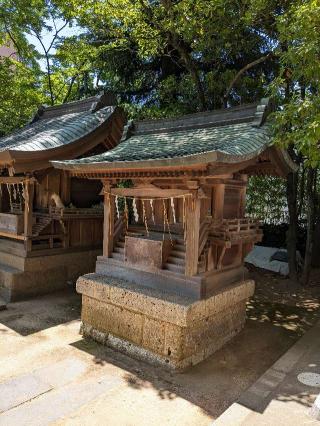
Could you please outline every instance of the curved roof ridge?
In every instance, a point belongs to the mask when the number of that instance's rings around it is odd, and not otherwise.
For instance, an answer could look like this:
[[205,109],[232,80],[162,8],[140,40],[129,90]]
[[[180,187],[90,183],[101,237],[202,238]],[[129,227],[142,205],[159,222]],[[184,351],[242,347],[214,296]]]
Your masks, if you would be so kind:
[[128,138],[128,137],[149,134],[175,132],[181,130],[190,130],[199,128],[203,128],[223,126],[230,124],[236,124],[250,122],[254,125],[258,126],[262,125],[269,111],[272,107],[269,98],[263,98],[260,102],[256,103],[241,105],[224,109],[201,112],[170,118],[163,118],[154,120],[150,119],[137,121],[133,120],[129,127],[123,135],[122,141]]

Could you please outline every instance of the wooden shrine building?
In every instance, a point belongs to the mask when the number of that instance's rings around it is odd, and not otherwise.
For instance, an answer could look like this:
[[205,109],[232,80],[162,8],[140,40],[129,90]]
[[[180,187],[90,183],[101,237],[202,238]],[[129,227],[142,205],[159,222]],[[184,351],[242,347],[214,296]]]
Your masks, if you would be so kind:
[[[254,283],[246,278],[244,257],[262,237],[259,221],[245,216],[245,203],[247,176],[269,174],[284,177],[295,167],[285,152],[271,144],[270,129],[266,121],[270,107],[268,99],[264,99],[258,104],[236,107],[224,110],[190,115],[179,118],[128,123],[119,145],[107,152],[90,157],[62,162],[54,162],[54,166],[76,178],[102,181],[104,197],[104,233],[103,256],[98,257],[95,274],[86,275],[78,280],[77,289],[83,295],[82,328],[84,334],[138,357],[178,368],[184,368],[207,357],[240,331],[245,321],[245,303],[254,290]],[[128,180],[130,185],[118,184]]]
[[103,204],[99,195],[102,186],[99,182],[71,178],[68,172],[56,170],[51,166],[50,160],[59,160],[81,158],[104,152],[116,146],[121,137],[125,120],[122,110],[115,106],[115,98],[111,95],[106,94],[101,96],[52,107],[41,107],[29,124],[10,135],[0,138],[0,184],[1,188],[0,207],[0,296],[8,301],[53,290],[75,279],[81,274],[94,270],[94,264],[102,246],[103,224]]

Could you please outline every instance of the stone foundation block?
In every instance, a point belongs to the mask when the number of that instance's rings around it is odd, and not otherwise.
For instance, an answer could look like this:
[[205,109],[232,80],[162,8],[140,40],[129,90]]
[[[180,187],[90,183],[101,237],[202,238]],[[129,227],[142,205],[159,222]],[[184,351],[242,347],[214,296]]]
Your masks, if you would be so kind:
[[175,295],[144,287],[124,281],[96,274],[89,274],[79,278],[77,285],[77,291],[82,294],[82,334],[137,358],[178,369],[182,369],[200,362],[219,349],[240,331],[245,324],[246,301],[254,293],[254,282],[250,280],[239,282],[224,289],[207,299],[197,301],[187,297]]
[[[83,250],[79,251],[52,255],[44,255],[32,257],[22,257],[12,254],[5,254],[0,251],[0,296],[7,302],[12,302],[30,297],[48,293],[65,288],[66,288],[69,282],[75,282],[80,275],[87,273],[95,269],[95,262],[100,250]],[[100,289],[104,298],[104,291],[110,291],[105,286]]]

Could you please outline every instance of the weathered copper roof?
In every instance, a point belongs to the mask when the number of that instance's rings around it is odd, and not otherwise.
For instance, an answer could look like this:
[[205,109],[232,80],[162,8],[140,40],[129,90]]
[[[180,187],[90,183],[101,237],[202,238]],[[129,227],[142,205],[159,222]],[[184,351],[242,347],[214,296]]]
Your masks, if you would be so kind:
[[108,119],[114,111],[115,106],[106,106],[98,110],[97,109],[99,98],[92,97],[87,99],[59,106],[46,108],[42,107],[37,113],[31,123],[11,134],[7,136],[0,138],[0,151],[42,151],[55,148],[72,143],[93,131]]
[[[129,123],[126,127],[120,144],[111,150],[102,154],[76,160],[53,162],[55,167],[78,172],[90,172],[96,170],[121,170],[148,169],[166,167],[180,167],[214,163],[240,163],[256,158],[272,144],[270,125],[265,122],[270,109],[270,103],[268,99],[262,99],[259,104],[245,105],[217,111],[193,114],[173,119],[152,120]],[[280,153],[289,170],[293,165],[286,156]]]
[[115,97],[109,93],[98,97],[94,97],[53,107],[41,107],[29,124],[13,133],[0,139],[0,167],[10,169],[10,174],[23,173],[31,173],[37,170],[44,169],[51,166],[49,160],[64,160],[81,157],[100,144],[107,150],[114,147],[120,141],[125,121],[125,116],[123,111],[115,105]]
[[209,154],[213,152],[220,153],[219,157],[229,161],[242,160],[257,155],[270,144],[270,136],[267,127],[259,128],[255,128],[247,123],[238,123],[230,125],[186,130],[181,130],[165,133],[141,134],[135,134],[123,141],[116,147],[112,150],[102,154],[78,160],[71,160],[65,164],[83,164],[98,163],[102,162],[107,164],[122,162],[127,166],[134,162],[152,161],[184,158],[192,156]]

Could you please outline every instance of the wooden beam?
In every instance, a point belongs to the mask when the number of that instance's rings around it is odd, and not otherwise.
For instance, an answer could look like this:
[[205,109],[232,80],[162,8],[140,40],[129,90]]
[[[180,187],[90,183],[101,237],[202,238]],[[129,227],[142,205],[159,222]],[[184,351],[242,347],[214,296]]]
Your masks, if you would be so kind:
[[0,236],[3,237],[11,239],[20,240],[25,241],[26,239],[26,237],[25,236],[11,233],[8,232],[0,231]]
[[187,197],[185,201],[186,224],[185,229],[186,252],[185,263],[185,275],[191,277],[197,274],[198,270],[199,248],[200,219],[200,209],[201,199],[194,197]]
[[35,178],[28,178],[25,176],[0,176],[0,184],[16,184],[26,182],[24,181],[34,182],[36,181]]
[[111,257],[113,249],[114,225],[115,209],[114,200],[112,196],[110,196],[110,183],[104,183],[104,210],[103,241],[103,256],[107,257]]
[[148,187],[123,188],[115,188],[111,189],[111,193],[114,195],[131,197],[144,198],[142,197],[151,198],[167,198],[181,196],[185,196],[190,195],[190,191],[181,189],[162,189],[158,187],[151,187],[153,186]]

